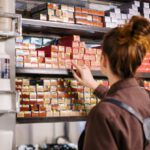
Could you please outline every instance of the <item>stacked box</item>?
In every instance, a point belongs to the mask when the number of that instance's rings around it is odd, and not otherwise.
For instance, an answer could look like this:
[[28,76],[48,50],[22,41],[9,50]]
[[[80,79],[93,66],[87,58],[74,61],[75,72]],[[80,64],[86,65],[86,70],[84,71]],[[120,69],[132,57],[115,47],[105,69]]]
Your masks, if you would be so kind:
[[[91,90],[89,88],[81,86],[76,80],[72,79],[61,79],[63,78],[55,79],[56,78],[48,79],[40,79],[38,80],[26,78],[17,78],[16,81],[16,89],[20,94],[20,112],[18,113],[18,117],[40,117],[61,116],[77,116],[86,115],[97,102],[97,98],[93,95]],[[99,82],[103,85],[108,86],[108,81],[104,81],[100,80],[97,82]]]
[[138,68],[137,72],[150,72],[150,52],[147,52],[147,53],[143,61],[141,66]]
[[80,24],[92,26],[102,27],[104,26],[103,21],[104,11],[93,10],[85,8],[77,7],[75,7],[75,18],[76,24]]
[[72,69],[72,62],[81,66],[85,64],[92,70],[100,70],[100,63],[101,49],[97,48],[86,48],[86,43],[80,40],[80,36],[76,35],[72,35],[74,36],[69,36],[59,39],[59,45],[50,45],[45,47],[39,48],[35,50],[35,45],[29,44],[17,43],[16,46],[16,67],[33,68],[53,68],[68,69]]
[[143,81],[144,87],[145,89],[149,91],[150,91],[150,81],[146,80]]
[[141,13],[145,18],[150,19],[150,3],[148,2],[141,2],[141,7],[139,9]]
[[137,15],[135,16],[140,16],[142,14],[145,16],[143,17],[149,18],[150,11],[149,8],[149,3],[141,2],[137,1],[133,1],[133,2],[128,3],[120,7],[115,8],[111,10],[106,11],[105,14],[104,20],[105,24],[105,27],[108,27],[113,28],[119,25],[121,25],[128,21],[131,17]]
[[46,3],[47,4],[43,4],[32,9],[31,10],[31,14],[32,18],[42,20],[46,20],[58,22],[63,22],[67,23],[80,24],[94,26],[103,27],[104,24],[103,23],[102,17],[104,16],[104,11],[100,11],[88,9],[87,8],[75,7],[62,4]]

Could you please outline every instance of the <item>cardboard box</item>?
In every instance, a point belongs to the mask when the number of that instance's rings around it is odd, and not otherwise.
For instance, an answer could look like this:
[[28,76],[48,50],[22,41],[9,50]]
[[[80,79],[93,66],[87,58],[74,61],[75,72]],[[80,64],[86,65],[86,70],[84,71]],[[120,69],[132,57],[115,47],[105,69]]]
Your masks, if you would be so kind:
[[81,7],[75,7],[75,12],[77,12],[81,13],[82,11]]
[[58,59],[64,59],[65,57],[65,53],[63,52],[58,52]]
[[32,111],[31,114],[32,117],[39,117],[39,112],[37,111]]
[[39,49],[38,53],[38,57],[45,57],[45,52],[44,51],[40,51]]
[[38,57],[37,60],[38,58],[38,63],[45,63],[45,57]]
[[74,48],[78,48],[79,46],[79,42],[73,41],[72,44],[73,49]]
[[39,68],[46,68],[46,67],[45,63],[40,63],[38,64]]
[[39,111],[39,117],[46,117],[46,112],[44,111]]
[[17,114],[17,118],[24,118],[24,112],[20,112],[18,113]]
[[25,119],[26,118],[30,118],[31,116],[31,112],[29,111],[25,111],[24,114]]
[[78,54],[79,53],[79,49],[74,47],[72,50],[73,54]]
[[65,53],[71,53],[72,51],[72,47],[65,47]]
[[52,52],[58,52],[59,50],[58,46],[54,45],[51,45],[50,50]]
[[24,63],[19,61],[20,62],[16,61],[16,67],[21,68],[25,67],[24,66]]
[[78,60],[77,63],[77,65],[82,66],[84,65],[84,60]]
[[65,52],[65,47],[63,46],[58,46],[59,52]]
[[37,99],[37,104],[40,105],[44,105],[44,99]]

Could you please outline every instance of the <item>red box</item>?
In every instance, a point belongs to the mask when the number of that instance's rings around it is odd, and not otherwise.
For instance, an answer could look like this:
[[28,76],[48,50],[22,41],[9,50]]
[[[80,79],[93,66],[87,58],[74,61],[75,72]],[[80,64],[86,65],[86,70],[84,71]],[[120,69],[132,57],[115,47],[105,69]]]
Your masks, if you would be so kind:
[[88,13],[88,9],[84,8],[82,8],[82,13],[88,14],[86,13]]
[[63,46],[58,46],[59,48],[59,52],[65,52],[65,47]]
[[90,55],[88,54],[84,54],[84,60],[90,60]]
[[43,105],[39,105],[39,111],[46,111],[46,109]]
[[24,107],[20,107],[20,111],[29,111],[30,110],[28,105]]
[[31,112],[25,112],[24,115],[25,118],[31,117]]
[[45,63],[47,64],[51,64],[52,62],[51,58],[49,57],[45,57]]
[[102,50],[101,49],[96,49],[97,53],[97,54],[101,54],[102,52]]
[[72,47],[77,48],[79,47],[79,42],[73,41],[72,43]]
[[58,58],[58,53],[56,52],[51,52],[51,58]]
[[94,55],[89,55],[89,57],[91,61],[91,62],[96,60],[96,56]]
[[84,64],[84,60],[78,60],[77,63],[77,65],[83,66]]
[[80,42],[79,45],[80,47],[85,48],[86,47],[85,42]]
[[71,53],[72,51],[72,47],[66,47],[65,53],[66,52],[67,53]]
[[52,64],[52,68],[58,68],[59,66],[58,62],[53,62]]
[[38,57],[45,57],[45,52],[43,51],[39,51],[41,50],[37,51],[38,53]]
[[81,7],[75,7],[75,12],[77,12],[81,13],[82,11]]
[[77,48],[73,48],[73,54],[78,54],[79,53],[79,49]]
[[96,49],[88,48],[85,49],[85,54],[96,54]]
[[80,47],[79,50],[79,54],[84,54],[85,50],[83,47]]
[[83,54],[73,54],[72,57],[72,59],[83,59]]
[[58,61],[59,65],[59,68],[65,69],[66,68],[65,65],[65,60],[60,60]]
[[30,51],[30,56],[33,57],[37,57],[37,51],[33,50]]
[[46,117],[46,112],[44,111],[39,111],[39,117]]
[[66,63],[66,69],[71,69],[72,68],[72,64],[70,63]]
[[70,59],[71,58],[71,54],[69,53],[65,53],[64,59]]
[[90,67],[91,65],[91,61],[89,60],[85,60],[84,62],[86,66]]
[[58,46],[54,45],[51,45],[50,50],[52,52],[58,52],[59,49]]
[[44,63],[45,61],[45,57],[38,57],[38,63]]
[[39,117],[39,112],[37,111],[32,111],[31,114],[32,117]]
[[93,16],[92,18],[94,22],[102,22],[102,18],[98,16]]
[[65,57],[65,53],[63,52],[58,52],[58,59],[64,59]]
[[39,68],[46,68],[46,67],[45,63],[39,63]]

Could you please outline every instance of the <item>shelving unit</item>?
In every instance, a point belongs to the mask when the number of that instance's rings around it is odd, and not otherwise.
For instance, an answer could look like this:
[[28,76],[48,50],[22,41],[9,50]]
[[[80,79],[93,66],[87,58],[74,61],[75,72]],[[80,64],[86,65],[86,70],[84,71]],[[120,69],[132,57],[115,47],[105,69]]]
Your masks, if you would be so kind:
[[[32,75],[33,76],[35,75],[44,76],[42,75],[47,76],[55,76],[53,75],[68,77],[73,77],[71,70],[67,69],[48,69],[32,68],[16,68],[16,74],[19,75],[28,75],[28,76]],[[106,77],[99,71],[92,71],[93,76],[96,77]]]
[[58,22],[46,21],[30,19],[27,19],[23,18],[22,20],[23,32],[26,33],[35,33],[39,32],[45,34],[43,33],[50,34],[57,34],[62,36],[66,35],[70,35],[75,34],[80,35],[85,38],[96,38],[101,39],[105,33],[106,33],[111,29],[109,28],[92,27],[88,26],[75,24],[71,24]]
[[34,118],[36,117],[28,118],[17,118],[17,123],[21,124],[32,123],[39,123],[54,122],[68,122],[72,121],[70,122],[81,121],[86,121],[87,117],[85,116],[70,116],[72,117],[69,116],[65,117],[61,116],[59,117],[48,117],[44,118],[46,117],[42,117]]

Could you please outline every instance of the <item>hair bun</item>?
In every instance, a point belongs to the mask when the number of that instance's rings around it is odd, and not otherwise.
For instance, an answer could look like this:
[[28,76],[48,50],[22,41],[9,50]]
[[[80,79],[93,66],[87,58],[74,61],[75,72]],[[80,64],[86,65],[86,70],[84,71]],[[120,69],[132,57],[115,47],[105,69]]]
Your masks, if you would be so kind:
[[131,29],[129,29],[131,32],[131,36],[138,36],[136,35],[141,36],[146,36],[150,34],[150,24],[149,20],[146,19],[146,18],[138,16],[133,16],[130,20],[128,24],[126,25]]

